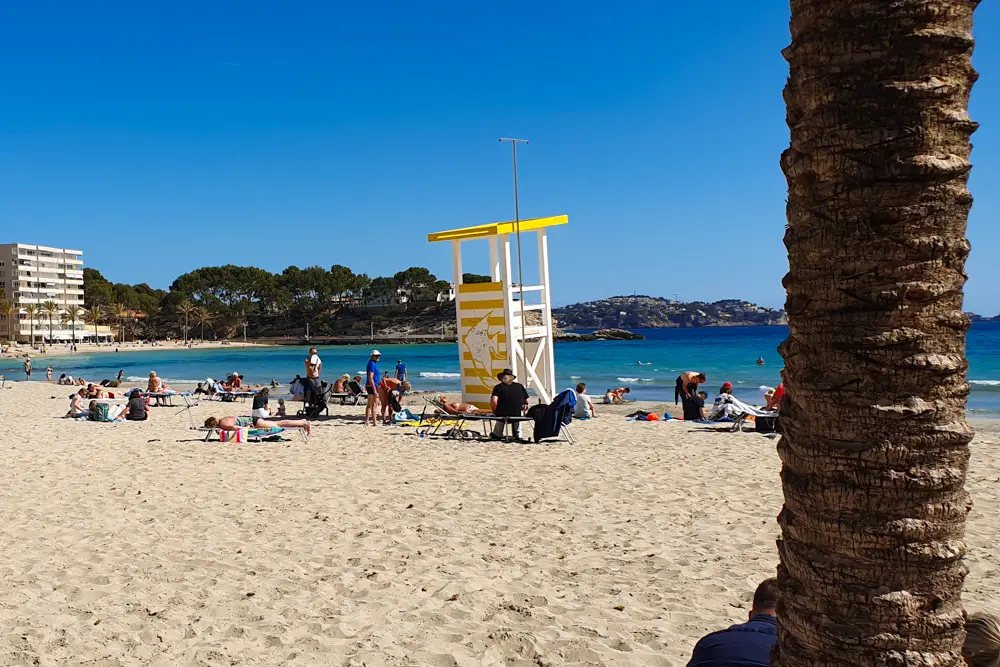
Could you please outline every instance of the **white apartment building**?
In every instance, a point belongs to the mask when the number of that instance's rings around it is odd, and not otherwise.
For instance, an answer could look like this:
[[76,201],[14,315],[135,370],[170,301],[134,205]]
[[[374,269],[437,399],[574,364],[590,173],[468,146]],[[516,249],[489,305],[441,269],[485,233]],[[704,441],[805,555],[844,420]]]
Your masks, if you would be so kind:
[[[35,317],[34,332],[36,341],[49,340],[49,319],[47,314],[41,312],[41,304],[48,301],[56,303],[61,311],[52,318],[52,342],[68,341],[72,339],[71,323],[62,323],[62,315],[67,307],[76,305],[82,309],[84,300],[82,251],[78,250],[17,243],[0,244],[0,294],[14,306],[14,323],[12,330],[15,339],[28,342],[32,326],[24,309],[29,305],[35,305],[39,312]],[[6,313],[0,312],[0,337],[6,339],[8,334],[8,323]],[[79,320],[76,324],[76,339],[81,342],[86,334],[86,325]]]

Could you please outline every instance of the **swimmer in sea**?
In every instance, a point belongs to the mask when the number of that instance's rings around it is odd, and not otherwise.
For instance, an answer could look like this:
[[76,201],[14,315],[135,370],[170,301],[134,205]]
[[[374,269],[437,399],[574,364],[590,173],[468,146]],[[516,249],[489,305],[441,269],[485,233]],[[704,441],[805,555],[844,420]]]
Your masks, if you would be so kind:
[[756,362],[756,365],[761,366],[765,365],[765,361],[763,357],[761,355]]

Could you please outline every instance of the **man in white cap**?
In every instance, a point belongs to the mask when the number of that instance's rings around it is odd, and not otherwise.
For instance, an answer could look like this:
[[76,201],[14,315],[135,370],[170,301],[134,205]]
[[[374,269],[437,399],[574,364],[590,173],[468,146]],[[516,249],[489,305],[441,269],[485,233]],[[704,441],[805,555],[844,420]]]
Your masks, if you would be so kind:
[[369,419],[372,426],[376,426],[376,414],[378,413],[379,403],[378,387],[381,380],[381,374],[377,365],[380,358],[381,354],[377,349],[371,351],[370,358],[366,366],[365,387],[367,395],[367,403],[365,415],[365,425],[368,425]]
[[324,401],[323,396],[320,390],[320,374],[322,367],[322,362],[319,356],[317,348],[310,348],[307,358],[304,362],[306,377],[302,383],[304,398],[307,404],[312,406],[314,412],[318,415],[322,410]]

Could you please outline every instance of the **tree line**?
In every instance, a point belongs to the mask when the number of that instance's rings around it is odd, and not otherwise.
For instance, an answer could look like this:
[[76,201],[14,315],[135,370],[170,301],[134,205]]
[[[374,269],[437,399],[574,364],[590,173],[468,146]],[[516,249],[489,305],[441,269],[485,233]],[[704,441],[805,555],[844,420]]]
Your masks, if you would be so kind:
[[[84,300],[86,311],[80,317],[90,325],[108,324],[114,326],[120,339],[154,339],[172,337],[231,338],[236,336],[301,335],[308,323],[312,335],[324,335],[367,332],[369,323],[385,316],[386,309],[370,308],[373,304],[387,305],[402,289],[409,299],[405,307],[434,307],[438,294],[449,289],[450,283],[437,277],[425,267],[410,267],[391,276],[371,278],[342,265],[332,265],[329,270],[319,266],[303,268],[291,266],[276,274],[256,267],[226,265],[200,268],[177,277],[167,290],[155,289],[144,283],[133,285],[108,281],[97,269],[84,268]],[[490,277],[463,273],[464,282],[488,282]]]

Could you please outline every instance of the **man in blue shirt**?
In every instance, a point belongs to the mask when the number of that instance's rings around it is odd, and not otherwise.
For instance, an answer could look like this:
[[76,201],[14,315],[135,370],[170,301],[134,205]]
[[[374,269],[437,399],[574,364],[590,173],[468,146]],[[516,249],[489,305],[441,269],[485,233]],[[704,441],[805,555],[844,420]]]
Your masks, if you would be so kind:
[[373,349],[366,367],[365,384],[365,390],[367,394],[367,403],[365,415],[365,425],[369,425],[369,418],[372,426],[376,426],[376,415],[378,411],[379,403],[378,387],[382,379],[377,364],[380,358],[380,352]]
[[395,378],[401,382],[407,380],[406,373],[406,368],[402,361],[398,359],[395,371]]
[[770,651],[777,639],[776,624],[776,606],[778,590],[777,579],[771,578],[762,582],[755,591],[748,623],[733,625],[727,629],[706,635],[695,646],[688,667],[767,667],[770,663]]

